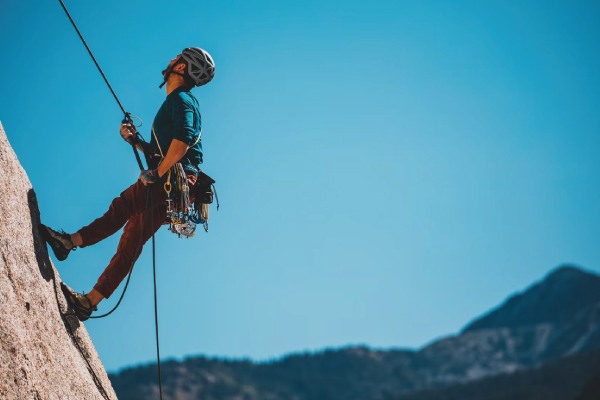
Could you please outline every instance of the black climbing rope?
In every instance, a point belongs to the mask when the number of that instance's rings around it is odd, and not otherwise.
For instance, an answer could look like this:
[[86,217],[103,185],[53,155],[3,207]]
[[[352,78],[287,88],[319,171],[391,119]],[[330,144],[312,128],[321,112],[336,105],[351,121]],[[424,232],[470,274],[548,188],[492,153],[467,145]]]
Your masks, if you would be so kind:
[[128,114],[125,110],[106,77],[86,42],[75,23],[67,9],[62,0],[59,0],[60,3],[71,22],[91,57],[99,71],[113,95],[119,106],[124,114]]
[[[87,318],[94,319],[98,319],[106,317],[114,312],[119,306],[124,297],[125,294],[128,287],[135,262],[141,251],[141,247],[143,243],[143,233],[145,228],[146,216],[148,202],[152,195],[150,188],[148,188],[144,210],[142,217],[142,225],[141,230],[142,234],[140,235],[134,256],[123,291],[116,305],[108,312],[104,314],[97,316],[90,316]],[[153,254],[154,252],[154,232],[153,234]],[[155,289],[155,300],[156,298],[156,287]],[[154,266],[154,257],[153,259],[153,268]],[[153,220],[153,214],[151,211],[152,218]]]
[[[160,363],[160,355],[158,331],[157,291],[156,282],[155,245],[153,202],[153,197],[151,188],[149,186],[142,221],[142,227],[140,237],[124,289],[119,300],[113,309],[106,314],[94,317],[90,316],[90,318],[102,318],[109,315],[117,309],[123,299],[129,283],[134,264],[143,244],[146,213],[149,199],[151,203],[151,207],[152,251],[153,265],[155,321],[157,350],[158,372],[158,378],[160,399],[162,400],[161,368]],[[97,61],[78,28],[62,0],[59,0],[60,3],[99,71],[119,106],[124,115],[123,123],[130,123],[133,128],[136,139],[139,134],[134,126],[131,114],[125,110]],[[131,143],[140,170],[144,170],[144,168],[135,144]],[[86,359],[92,372],[98,381],[105,395],[107,393],[97,378],[86,357]],[[72,336],[74,336],[69,326]]]
[[70,322],[64,316],[68,314],[63,314],[59,311],[61,314],[61,318],[63,319],[63,323],[68,327],[69,332],[79,351],[86,362],[93,376],[97,386],[101,389],[103,396],[106,400],[110,400],[110,397],[103,386],[101,381],[95,372],[87,356],[81,347],[81,346],[70,325]]
[[[125,110],[101,68],[74,21],[71,16],[62,0],[59,0],[60,3],[65,12],[91,57],[111,92],[119,106],[124,115],[124,120],[122,121],[129,123],[134,127],[131,114]],[[133,150],[140,170],[144,170],[142,162],[136,148],[134,144],[132,144]],[[135,131],[135,135],[137,136],[137,131]]]
[[[145,226],[148,201],[149,199],[151,203],[151,208],[153,208],[153,198],[152,191],[148,188],[144,210],[142,218],[142,232],[134,255],[134,259],[129,271],[127,280],[122,293],[116,305],[107,313],[97,316],[87,316],[91,319],[97,319],[106,317],[115,311],[120,304],[125,294],[130,281],[131,275],[136,259],[139,254],[143,239],[143,234]],[[153,213],[151,212],[152,227],[153,255],[153,265],[155,302],[154,300],[155,311],[156,339],[157,345],[158,373],[160,399],[162,399],[161,371],[160,366],[160,355],[158,337],[158,323],[156,287],[155,258],[154,251],[155,247],[154,238],[154,222]],[[69,323],[65,317],[70,315],[77,316],[77,313],[67,314],[59,311],[77,347],[88,366],[97,384],[103,393],[103,397],[109,400],[109,397],[99,378],[96,374],[87,356],[81,347]],[[57,298],[57,305],[59,303]]]
[[[159,389],[160,399],[162,399],[161,369],[160,359],[159,336],[158,319],[157,300],[157,296],[155,258],[155,248],[154,221],[154,213],[151,211],[151,227],[153,233],[152,236],[152,248],[153,270],[154,294],[154,301],[155,323],[156,340],[158,367],[158,375]],[[149,189],[150,198],[151,204],[151,210],[153,209],[153,195],[151,190]]]

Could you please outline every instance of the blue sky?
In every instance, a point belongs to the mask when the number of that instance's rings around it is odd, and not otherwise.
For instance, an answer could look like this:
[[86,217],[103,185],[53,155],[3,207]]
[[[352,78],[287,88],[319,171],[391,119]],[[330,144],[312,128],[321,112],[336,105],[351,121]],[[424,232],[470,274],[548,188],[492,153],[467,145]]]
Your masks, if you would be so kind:
[[[266,359],[292,352],[363,343],[377,348],[418,347],[439,336],[449,334],[562,263],[572,263],[600,273],[600,113],[600,35],[598,2],[586,1],[313,1],[291,2],[265,1],[175,1],[65,2],[126,109],[146,121],[141,131],[144,136],[165,96],[160,72],[183,47],[198,46],[210,51],[218,69],[213,83],[195,90],[203,115],[204,170],[216,179],[222,208],[211,210],[210,231],[182,241],[163,228],[156,238],[162,357],[182,357],[195,354]],[[121,113],[57,1],[4,2],[0,14],[0,120],[35,189],[45,224],[72,232],[104,213],[112,199],[137,179],[138,171],[131,150],[118,135]],[[150,247],[146,245],[121,308],[109,318],[85,323],[107,370],[155,359]],[[119,239],[118,234],[90,248],[81,249],[56,265],[63,280],[76,289],[89,291],[114,253]],[[120,289],[101,308],[106,311],[117,300]]]

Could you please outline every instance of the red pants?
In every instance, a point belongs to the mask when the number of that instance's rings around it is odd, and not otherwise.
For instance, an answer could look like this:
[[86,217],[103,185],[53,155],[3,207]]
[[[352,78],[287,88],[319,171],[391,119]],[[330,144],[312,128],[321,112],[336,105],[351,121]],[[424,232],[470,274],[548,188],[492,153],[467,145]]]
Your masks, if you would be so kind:
[[[115,233],[125,225],[116,253],[98,280],[94,288],[105,298],[109,298],[126,276],[141,253],[141,249],[135,254],[141,236],[142,234],[142,247],[165,221],[167,216],[166,194],[162,182],[146,186],[139,180],[112,201],[108,211],[104,215],[78,231],[82,238],[83,243],[80,247],[86,247],[97,243]],[[193,174],[188,174],[188,184],[190,188],[190,200],[194,202],[195,187],[197,176]],[[148,189],[152,190],[153,200],[153,208],[148,198],[144,229],[142,233],[142,224]]]

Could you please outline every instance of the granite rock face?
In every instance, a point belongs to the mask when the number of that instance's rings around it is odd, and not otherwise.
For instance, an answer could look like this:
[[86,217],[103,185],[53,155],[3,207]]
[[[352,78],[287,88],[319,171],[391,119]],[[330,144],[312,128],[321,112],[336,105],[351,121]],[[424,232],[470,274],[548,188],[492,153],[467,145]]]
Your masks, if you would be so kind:
[[28,178],[8,141],[3,128],[0,123],[0,399],[49,400],[67,399],[88,400],[117,399],[114,391],[85,328],[72,314],[60,290],[60,278],[49,257],[46,245],[35,228],[40,222],[40,215],[35,194]]

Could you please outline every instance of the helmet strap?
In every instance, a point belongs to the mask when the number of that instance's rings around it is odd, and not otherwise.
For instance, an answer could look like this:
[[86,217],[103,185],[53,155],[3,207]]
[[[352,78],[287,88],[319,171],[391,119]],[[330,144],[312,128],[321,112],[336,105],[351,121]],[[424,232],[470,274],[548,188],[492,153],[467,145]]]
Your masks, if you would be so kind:
[[161,88],[166,84],[171,73],[184,77],[184,74],[177,72],[178,71],[173,71],[174,67],[178,64],[181,63],[181,58],[173,64],[167,71],[165,74],[163,83],[158,87]]

